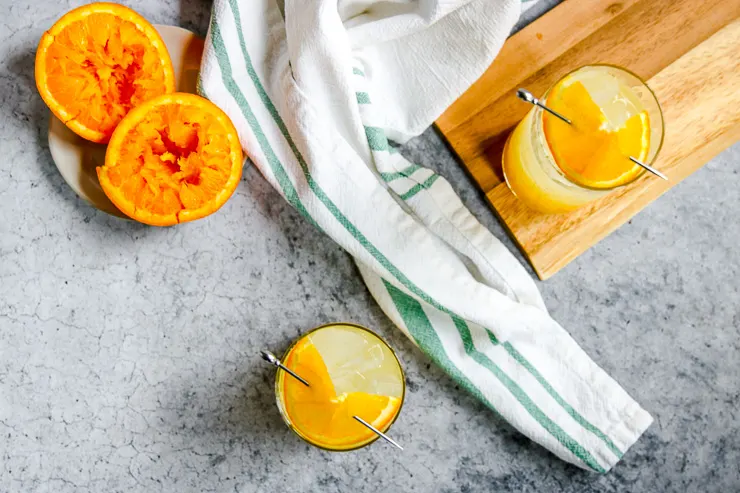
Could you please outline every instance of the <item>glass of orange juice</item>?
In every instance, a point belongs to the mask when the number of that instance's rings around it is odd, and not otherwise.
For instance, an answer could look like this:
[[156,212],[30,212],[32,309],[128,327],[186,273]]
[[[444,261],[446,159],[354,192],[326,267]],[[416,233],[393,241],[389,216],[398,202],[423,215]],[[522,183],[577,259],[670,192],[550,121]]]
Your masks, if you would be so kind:
[[398,359],[389,345],[369,329],[350,323],[335,323],[316,328],[296,340],[288,349],[282,359],[282,364],[309,382],[308,387],[284,371],[278,371],[275,386],[278,407],[284,421],[301,438],[311,444],[330,451],[350,451],[367,445],[378,439],[378,435],[357,421],[353,416],[358,416],[383,433],[387,432],[399,414],[405,395],[405,378]]
[[534,105],[510,135],[505,145],[502,162],[505,179],[513,194],[531,208],[546,213],[569,212],[632,182],[642,175],[644,169],[630,160],[630,155],[648,165],[652,165],[662,145],[664,130],[662,113],[655,95],[639,77],[625,69],[608,65],[588,65],[571,72],[554,84],[541,99],[545,105],[571,120],[572,126]]

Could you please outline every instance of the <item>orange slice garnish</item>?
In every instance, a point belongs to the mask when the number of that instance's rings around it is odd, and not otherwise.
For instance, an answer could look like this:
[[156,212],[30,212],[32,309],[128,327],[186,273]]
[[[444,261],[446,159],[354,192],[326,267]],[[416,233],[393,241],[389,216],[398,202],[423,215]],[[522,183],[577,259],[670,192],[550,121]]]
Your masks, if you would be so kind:
[[581,82],[565,83],[565,79],[552,89],[547,99],[548,106],[572,119],[574,123],[571,126],[546,112],[543,116],[544,132],[546,140],[556,163],[567,177],[578,184],[597,189],[607,189],[622,185],[631,181],[642,172],[642,168],[629,160],[630,155],[643,161],[647,158],[650,145],[650,124],[648,114],[645,110],[630,116],[619,129],[610,129],[602,111]]

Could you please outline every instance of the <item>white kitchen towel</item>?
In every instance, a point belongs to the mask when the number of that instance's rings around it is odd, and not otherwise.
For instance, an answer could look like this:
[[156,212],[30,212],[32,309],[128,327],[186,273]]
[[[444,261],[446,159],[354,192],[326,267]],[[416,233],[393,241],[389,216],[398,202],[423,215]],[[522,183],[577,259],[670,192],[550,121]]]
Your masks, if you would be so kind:
[[567,461],[598,472],[608,471],[651,423],[651,417],[620,386],[598,367],[548,314],[533,280],[506,248],[470,214],[445,180],[433,171],[409,163],[393,145],[419,134],[485,70],[501,47],[522,9],[520,0],[283,0],[215,0],[199,82],[199,92],[225,110],[238,128],[243,146],[267,180],[307,219],[353,255],[372,294],[390,319],[440,367],[524,434]]

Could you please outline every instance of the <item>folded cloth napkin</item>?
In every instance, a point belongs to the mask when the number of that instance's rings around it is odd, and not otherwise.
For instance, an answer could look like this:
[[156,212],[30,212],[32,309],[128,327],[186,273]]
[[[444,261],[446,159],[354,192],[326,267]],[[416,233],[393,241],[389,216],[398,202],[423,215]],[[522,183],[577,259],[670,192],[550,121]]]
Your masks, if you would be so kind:
[[445,180],[432,171],[406,161],[392,144],[418,135],[478,77],[492,61],[521,12],[520,0],[283,0],[215,0],[199,82],[199,92],[225,110],[239,130],[241,142],[262,174],[303,216],[353,255],[373,296],[396,325],[454,379],[506,419],[513,426],[566,461],[601,473],[610,469],[651,423],[651,416],[585,354],[561,326],[549,316],[533,280],[505,247],[470,214]]

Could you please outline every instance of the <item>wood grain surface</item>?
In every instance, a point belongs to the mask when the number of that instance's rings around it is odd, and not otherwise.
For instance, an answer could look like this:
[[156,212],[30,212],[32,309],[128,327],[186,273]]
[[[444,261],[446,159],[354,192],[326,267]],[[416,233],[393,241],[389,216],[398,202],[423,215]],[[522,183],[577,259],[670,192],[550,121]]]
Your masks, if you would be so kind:
[[[619,2],[596,0],[567,0],[509,39],[488,71],[437,120],[436,124],[483,192],[542,280],[546,279],[629,219],[651,202],[740,138],[740,0],[636,0]],[[665,182],[648,175],[596,202],[569,214],[543,215],[529,209],[516,200],[503,182],[500,163],[503,145],[510,132],[530,108],[515,98],[515,88],[525,87],[538,95],[571,70],[590,63],[609,63],[627,68],[646,80],[661,102],[665,121],[665,141],[655,166],[667,174],[671,181]]]

